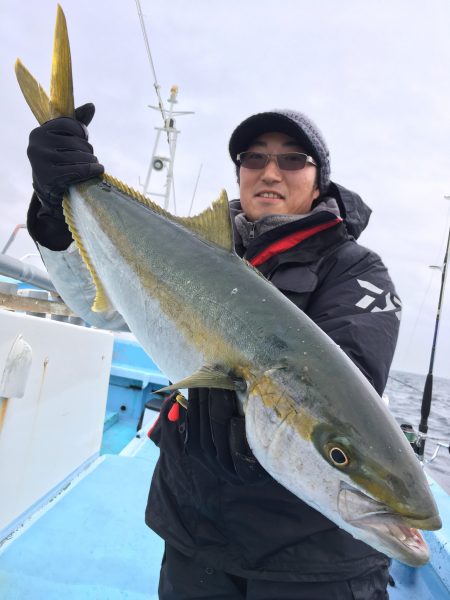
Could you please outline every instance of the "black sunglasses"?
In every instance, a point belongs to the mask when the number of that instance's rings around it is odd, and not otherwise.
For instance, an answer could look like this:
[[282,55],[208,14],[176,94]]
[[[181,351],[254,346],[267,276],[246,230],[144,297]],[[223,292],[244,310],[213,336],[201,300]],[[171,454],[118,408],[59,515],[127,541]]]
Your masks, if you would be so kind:
[[237,160],[240,166],[250,169],[264,169],[269,162],[271,158],[275,159],[279,168],[282,170],[287,170],[291,171],[303,169],[307,164],[311,164],[317,166],[317,164],[312,157],[306,154],[297,152],[293,152],[278,154],[271,154],[251,151],[248,151],[237,154]]

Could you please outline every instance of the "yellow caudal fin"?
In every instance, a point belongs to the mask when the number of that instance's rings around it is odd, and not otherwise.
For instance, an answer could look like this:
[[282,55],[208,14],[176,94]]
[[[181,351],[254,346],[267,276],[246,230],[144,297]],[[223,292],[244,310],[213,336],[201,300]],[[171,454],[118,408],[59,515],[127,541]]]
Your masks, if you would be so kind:
[[42,87],[24,66],[18,58],[15,65],[16,76],[23,94],[31,110],[38,121],[40,125],[53,118],[52,109],[48,95]]
[[60,5],[58,5],[54,37],[54,42],[52,60],[52,67],[50,93],[50,101],[55,112],[62,116],[73,117],[75,113],[73,89],[71,55],[66,20],[64,14]]
[[[71,55],[66,20],[62,8],[58,4],[54,36],[50,90],[50,99],[43,88],[24,66],[18,58],[16,62],[15,70],[19,85],[27,103],[40,124],[61,116],[74,117],[75,113],[72,74]],[[110,303],[76,228],[71,215],[70,202],[66,195],[63,202],[64,213],[66,221],[79,250],[84,262],[89,270],[96,287],[96,297],[92,309],[97,312],[101,312],[110,308]]]
[[50,94],[50,99],[42,87],[18,59],[15,66],[16,75],[20,87],[27,103],[40,124],[57,117],[62,116],[74,117],[74,103],[70,49],[66,21],[62,9],[58,4],[54,38]]

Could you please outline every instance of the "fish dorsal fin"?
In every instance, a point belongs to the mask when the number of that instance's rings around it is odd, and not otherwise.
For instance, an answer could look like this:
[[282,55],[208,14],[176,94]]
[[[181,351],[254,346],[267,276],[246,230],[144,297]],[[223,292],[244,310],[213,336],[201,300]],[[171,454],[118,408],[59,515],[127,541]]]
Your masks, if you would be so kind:
[[234,251],[234,246],[231,220],[227,195],[225,190],[222,190],[217,200],[214,201],[211,206],[198,215],[191,217],[182,217],[171,214],[149,198],[126,184],[108,174],[104,174],[103,178],[109,185],[113,186],[121,192],[132,197],[139,202],[147,206],[153,211],[174,222],[179,224],[193,232],[201,238],[222,248],[228,251]]
[[225,190],[222,191],[218,199],[209,207],[201,213],[193,217],[179,218],[180,222],[187,228],[196,233],[202,238],[230,252],[234,251],[234,245],[228,199]]
[[184,388],[200,388],[204,387],[211,388],[228,389],[237,391],[241,391],[246,388],[246,384],[244,380],[236,377],[219,367],[206,365],[202,367],[190,376],[171,385],[160,389],[156,393],[169,391],[173,391]]

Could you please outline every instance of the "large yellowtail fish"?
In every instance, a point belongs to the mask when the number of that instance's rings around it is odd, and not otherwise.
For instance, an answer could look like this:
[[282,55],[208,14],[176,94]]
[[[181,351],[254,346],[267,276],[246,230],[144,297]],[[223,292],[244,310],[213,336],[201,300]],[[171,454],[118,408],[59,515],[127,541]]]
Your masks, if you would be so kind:
[[[194,218],[177,218],[130,188],[107,175],[71,187],[64,201],[65,215],[72,234],[98,288],[94,310],[101,311],[111,307],[120,312],[142,345],[177,388],[201,386],[236,389],[245,414],[247,439],[258,461],[278,482],[358,539],[412,566],[423,565],[429,558],[427,546],[418,529],[436,530],[442,524],[423,472],[407,440],[375,391],[340,348],[288,299],[234,252],[228,205],[225,193],[208,209]],[[64,15],[58,7],[50,98],[18,60],[15,71],[26,99],[40,123],[59,115],[74,116],[70,53]]]

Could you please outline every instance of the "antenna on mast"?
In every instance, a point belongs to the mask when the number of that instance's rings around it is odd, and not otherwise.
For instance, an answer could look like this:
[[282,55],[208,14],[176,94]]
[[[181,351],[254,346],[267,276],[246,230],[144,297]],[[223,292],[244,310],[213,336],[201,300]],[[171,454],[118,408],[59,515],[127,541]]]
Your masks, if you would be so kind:
[[157,80],[156,72],[153,61],[147,34],[144,20],[142,10],[140,4],[140,0],[136,0],[137,9],[145,44],[150,65],[152,70],[154,82],[154,86],[162,116],[164,121],[164,108],[162,99],[160,93],[160,86]]
[[[140,0],[135,0],[148,57],[153,74],[154,86],[158,101],[158,106],[149,105],[150,108],[160,111],[163,121],[163,127],[155,127],[157,133],[147,173],[143,186],[143,193],[147,196],[151,193],[152,196],[159,196],[164,198],[163,209],[168,208],[171,191],[173,190],[175,196],[173,177],[174,162],[176,149],[177,137],[180,132],[176,127],[175,117],[190,114],[194,114],[193,111],[180,111],[174,110],[174,105],[177,104],[178,86],[174,85],[171,88],[168,100],[169,108],[165,108],[160,92],[160,86],[158,82],[149,43],[140,2]],[[149,192],[150,181],[153,171],[159,172],[166,168],[166,181],[164,187],[164,192]],[[168,155],[160,154],[157,153],[159,143],[162,131],[166,133],[168,145]]]

